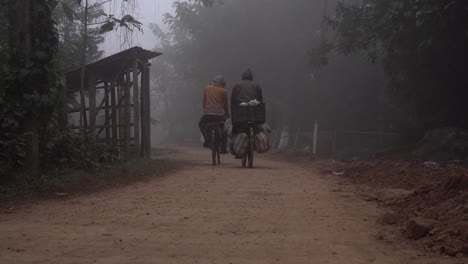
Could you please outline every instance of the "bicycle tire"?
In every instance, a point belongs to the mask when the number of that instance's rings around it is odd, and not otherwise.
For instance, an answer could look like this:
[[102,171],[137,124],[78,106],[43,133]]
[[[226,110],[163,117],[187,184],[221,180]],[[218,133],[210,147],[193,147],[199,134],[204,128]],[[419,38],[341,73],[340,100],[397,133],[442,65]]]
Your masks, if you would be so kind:
[[216,139],[217,137],[216,143],[217,141],[217,149],[216,147],[217,151],[217,161],[219,166],[221,162],[221,161],[220,157],[222,141],[222,132],[221,128],[218,127],[217,132]]
[[249,168],[253,168],[254,158],[254,144],[255,136],[253,130],[253,128],[250,128],[250,132],[249,139],[250,143],[249,148],[248,162],[248,166]]

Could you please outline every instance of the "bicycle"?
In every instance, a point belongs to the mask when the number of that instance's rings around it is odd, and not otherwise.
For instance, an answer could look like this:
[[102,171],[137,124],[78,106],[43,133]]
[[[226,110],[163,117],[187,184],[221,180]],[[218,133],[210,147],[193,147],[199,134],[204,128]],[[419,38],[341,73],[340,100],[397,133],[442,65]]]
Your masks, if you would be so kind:
[[222,127],[224,126],[224,122],[213,122],[215,123],[210,123],[206,125],[207,137],[209,136],[210,140],[210,146],[212,154],[212,160],[213,166],[220,165],[220,156],[222,144]]
[[232,118],[233,122],[240,125],[240,131],[248,135],[248,143],[246,153],[241,158],[241,162],[243,167],[253,168],[255,147],[256,142],[255,131],[256,126],[260,124],[264,124],[266,120],[266,111],[264,103],[258,103],[253,105],[251,104],[242,104],[238,106],[233,107],[232,114]]
[[242,161],[242,166],[245,167],[253,168],[254,159],[255,145],[255,133],[254,128],[256,124],[252,122],[247,123],[248,133],[247,133],[249,140],[249,144],[247,147],[247,151],[245,155],[242,158],[241,163]]

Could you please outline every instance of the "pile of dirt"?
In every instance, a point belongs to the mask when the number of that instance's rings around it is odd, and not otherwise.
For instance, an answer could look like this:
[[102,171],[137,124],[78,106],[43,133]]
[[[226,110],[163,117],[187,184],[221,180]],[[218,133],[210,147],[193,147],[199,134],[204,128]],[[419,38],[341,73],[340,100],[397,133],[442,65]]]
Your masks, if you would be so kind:
[[382,160],[378,161],[347,162],[321,162],[322,172],[336,175],[347,179],[356,184],[363,184],[376,192],[366,196],[371,200],[375,200],[395,213],[382,217],[385,223],[399,226],[406,237],[413,240],[428,250],[453,256],[468,255],[468,161],[456,161],[439,163],[431,162],[420,163],[404,161],[388,161]]

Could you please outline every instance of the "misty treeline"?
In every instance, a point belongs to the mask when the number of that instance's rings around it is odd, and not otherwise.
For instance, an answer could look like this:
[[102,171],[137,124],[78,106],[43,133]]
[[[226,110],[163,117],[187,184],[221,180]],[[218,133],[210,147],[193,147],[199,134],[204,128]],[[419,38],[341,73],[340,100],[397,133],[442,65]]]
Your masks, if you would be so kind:
[[311,130],[316,119],[324,130],[352,130],[401,133],[415,140],[426,130],[437,127],[450,126],[466,127],[467,97],[467,29],[467,2],[462,0],[432,1],[407,0],[393,1],[366,0],[356,1],[297,0],[293,1],[271,0],[227,0],[223,1],[179,1],[174,4],[176,14],[164,16],[167,29],[159,25],[151,25],[153,32],[160,40],[156,47],[165,55],[153,63],[153,75],[162,115],[158,117],[175,140],[197,136],[196,126],[201,110],[202,89],[217,74],[225,74],[230,90],[245,68],[250,67],[263,88],[269,112],[269,121],[276,130],[285,128]]
[[365,52],[371,61],[379,60],[384,68],[386,77],[390,83],[387,90],[397,104],[401,106],[407,106],[416,116],[424,129],[446,126],[467,127],[468,123],[466,116],[468,108],[466,101],[468,94],[468,77],[466,73],[468,66],[468,2],[461,0],[404,0],[390,1],[362,0],[357,2],[349,1],[344,1],[337,4],[335,17],[326,18],[326,22],[334,31],[334,36],[324,41],[318,46],[319,53],[338,54],[346,55],[358,52]]
[[99,166],[99,162],[107,159],[108,152],[98,146],[94,146],[85,131],[76,132],[67,124],[65,83],[64,72],[82,66],[86,63],[99,59],[103,53],[98,46],[104,41],[104,33],[118,28],[139,29],[141,23],[129,15],[117,16],[113,14],[105,14],[102,5],[110,1],[97,0],[0,0],[0,172],[0,181],[7,180],[25,167],[28,171],[24,174],[27,181],[42,181],[41,173],[66,168],[94,168]]

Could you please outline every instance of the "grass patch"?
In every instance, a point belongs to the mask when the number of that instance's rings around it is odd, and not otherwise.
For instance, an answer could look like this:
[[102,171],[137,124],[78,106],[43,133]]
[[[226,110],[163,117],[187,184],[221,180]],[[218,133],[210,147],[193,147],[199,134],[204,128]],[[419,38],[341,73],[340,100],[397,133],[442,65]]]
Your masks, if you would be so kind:
[[128,185],[135,182],[148,180],[157,177],[161,177],[180,166],[172,162],[157,160],[137,159],[139,160],[131,160],[122,164],[103,164],[99,169],[92,171],[87,171],[85,167],[81,170],[51,171],[44,175],[39,179],[30,179],[26,174],[19,174],[13,179],[0,185],[0,199],[4,201],[13,200],[18,200],[32,198],[43,198],[54,197],[58,194],[68,195],[75,194],[92,192],[104,189]]

